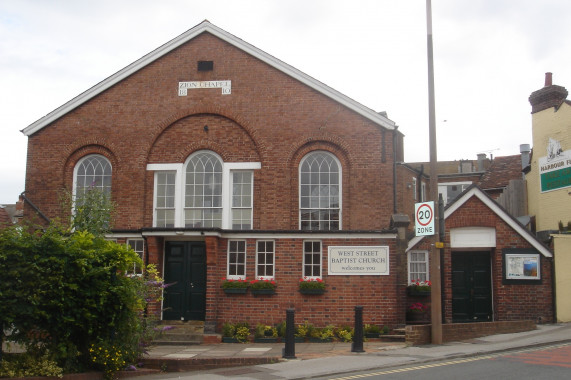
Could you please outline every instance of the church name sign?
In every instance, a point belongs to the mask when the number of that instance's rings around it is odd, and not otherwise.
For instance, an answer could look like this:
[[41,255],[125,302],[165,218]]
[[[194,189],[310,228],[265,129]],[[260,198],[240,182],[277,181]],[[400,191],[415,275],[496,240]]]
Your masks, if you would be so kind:
[[389,246],[330,246],[328,249],[328,275],[389,275]]
[[178,89],[178,96],[187,96],[187,91],[190,89],[218,88],[222,88],[222,95],[226,95],[231,94],[231,80],[221,80],[217,81],[197,81],[179,82]]

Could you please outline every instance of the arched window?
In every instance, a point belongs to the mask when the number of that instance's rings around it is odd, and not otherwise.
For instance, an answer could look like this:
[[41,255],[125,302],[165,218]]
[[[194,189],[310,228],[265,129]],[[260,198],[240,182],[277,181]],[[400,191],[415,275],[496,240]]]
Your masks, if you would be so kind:
[[303,158],[300,165],[300,228],[303,230],[338,230],[341,228],[340,221],[341,207],[340,203],[341,197],[341,168],[339,163],[335,156],[327,152],[321,151],[316,151],[310,153]]
[[199,151],[190,157],[186,167],[185,185],[184,218],[186,227],[222,227],[222,186],[223,170],[222,161],[218,156],[211,152],[205,151]]
[[88,155],[80,160],[75,167],[74,174],[74,194],[77,199],[81,199],[86,192],[93,189],[96,189],[101,191],[108,195],[111,195],[112,173],[112,166],[108,159],[101,155],[93,154],[95,155]]

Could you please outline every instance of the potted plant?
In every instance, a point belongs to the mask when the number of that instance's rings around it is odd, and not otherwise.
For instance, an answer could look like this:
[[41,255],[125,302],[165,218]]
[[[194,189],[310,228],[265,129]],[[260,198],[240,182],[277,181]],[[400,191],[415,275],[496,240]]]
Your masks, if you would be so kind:
[[249,286],[252,294],[256,295],[265,294],[270,295],[275,294],[275,290],[277,286],[276,282],[272,279],[265,279],[261,276],[259,279],[251,280]]
[[258,323],[255,330],[254,339],[255,342],[275,343],[278,339],[278,331],[276,327],[271,326]]
[[243,279],[231,279],[224,277],[223,281],[221,286],[224,292],[228,294],[245,294],[250,284],[247,280],[247,278]]
[[369,324],[365,324],[364,327],[364,333],[366,338],[379,338],[381,333],[381,328],[377,325]]
[[422,281],[418,279],[414,282],[413,282],[407,286],[407,294],[410,296],[429,296],[431,293],[431,282],[429,281]]
[[314,278],[302,277],[299,282],[299,289],[300,293],[305,294],[323,294],[325,291],[325,283],[322,279],[318,278]]
[[427,316],[428,306],[420,302],[415,302],[409,306],[406,316],[407,322],[418,323],[428,323]]
[[222,342],[225,343],[237,343],[238,341],[236,337],[236,328],[234,324],[227,322],[223,324],[222,331]]

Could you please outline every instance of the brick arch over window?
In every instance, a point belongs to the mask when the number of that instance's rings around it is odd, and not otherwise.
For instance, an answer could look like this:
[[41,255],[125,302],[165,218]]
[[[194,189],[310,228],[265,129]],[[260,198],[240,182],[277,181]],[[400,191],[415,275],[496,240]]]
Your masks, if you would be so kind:
[[[267,151],[266,146],[258,141],[256,131],[251,128],[248,123],[244,124],[222,113],[206,112],[174,115],[157,125],[149,142],[147,157],[147,163],[166,162],[184,162],[189,155],[198,150],[205,149],[215,151],[227,162],[240,161],[262,161]],[[240,149],[227,149],[231,145],[240,146]]]
[[[349,184],[349,180],[351,173],[351,163],[349,155],[344,147],[331,141],[319,140],[315,140],[309,137],[304,143],[292,152],[288,161],[288,173],[290,177],[291,188],[291,194],[289,198],[292,222],[291,229],[298,229],[301,227],[300,216],[300,166],[303,160],[312,152],[324,152],[333,156],[337,160],[342,173],[340,182],[341,196],[340,203],[347,205],[349,203],[343,201],[349,199],[351,191]],[[349,219],[345,218],[344,220],[340,220],[340,225],[345,229],[350,229]],[[347,210],[341,210],[342,215]]]
[[78,163],[86,157],[92,155],[99,155],[108,160],[112,168],[113,175],[116,175],[120,169],[120,163],[112,151],[112,150],[104,146],[98,145],[86,145],[77,149],[68,155],[67,159],[63,165],[63,174],[64,182],[61,187],[71,192],[74,184],[74,171]]

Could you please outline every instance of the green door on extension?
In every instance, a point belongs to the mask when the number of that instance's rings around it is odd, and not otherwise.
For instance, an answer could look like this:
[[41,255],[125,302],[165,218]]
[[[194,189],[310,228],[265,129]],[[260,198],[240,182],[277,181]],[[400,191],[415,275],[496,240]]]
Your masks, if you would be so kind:
[[469,252],[452,252],[452,314],[453,322],[467,322],[492,321],[492,305],[490,251],[483,251],[475,252],[471,251]]
[[205,244],[202,242],[167,242],[165,254],[165,283],[170,285],[165,290],[163,308],[163,320],[205,320],[206,292],[206,259]]

